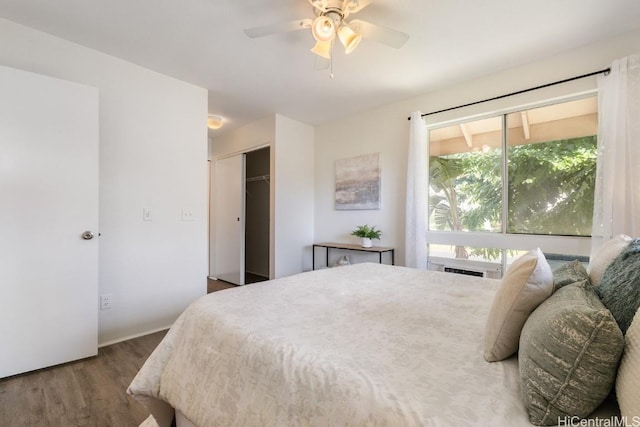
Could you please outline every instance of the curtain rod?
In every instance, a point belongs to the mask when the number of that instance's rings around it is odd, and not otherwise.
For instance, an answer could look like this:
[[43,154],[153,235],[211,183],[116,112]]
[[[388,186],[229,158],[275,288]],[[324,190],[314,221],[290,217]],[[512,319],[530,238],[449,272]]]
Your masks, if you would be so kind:
[[[600,74],[609,74],[611,68],[607,68],[601,70],[565,79],[529,88],[494,97],[461,105],[423,114],[420,116],[423,117],[457,109],[475,105],[486,102],[500,99],[524,93],[556,85],[561,84],[580,79],[589,77]],[[411,120],[410,116],[407,120]]]

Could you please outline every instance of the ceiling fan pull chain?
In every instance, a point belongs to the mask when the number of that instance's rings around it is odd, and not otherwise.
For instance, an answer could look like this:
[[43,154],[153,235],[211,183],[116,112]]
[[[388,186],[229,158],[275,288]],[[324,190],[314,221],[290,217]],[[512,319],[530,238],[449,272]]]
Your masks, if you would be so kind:
[[330,78],[333,79],[334,79],[333,68],[333,60],[334,54],[333,50],[334,44],[332,40],[331,47],[331,53],[329,61],[330,61]]

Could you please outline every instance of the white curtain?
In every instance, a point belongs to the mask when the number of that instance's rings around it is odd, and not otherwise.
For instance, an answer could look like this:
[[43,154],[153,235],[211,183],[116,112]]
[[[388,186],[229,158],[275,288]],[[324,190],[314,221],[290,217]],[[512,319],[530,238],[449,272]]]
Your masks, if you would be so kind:
[[633,55],[614,61],[611,65],[611,72],[598,78],[599,100],[598,153],[592,238],[592,254],[605,241],[621,233],[640,238],[640,55]]
[[427,192],[428,184],[426,144],[426,131],[424,122],[420,111],[412,112],[410,124],[410,137],[408,155],[405,234],[405,266],[422,269],[426,269],[427,263],[426,223],[427,213]]

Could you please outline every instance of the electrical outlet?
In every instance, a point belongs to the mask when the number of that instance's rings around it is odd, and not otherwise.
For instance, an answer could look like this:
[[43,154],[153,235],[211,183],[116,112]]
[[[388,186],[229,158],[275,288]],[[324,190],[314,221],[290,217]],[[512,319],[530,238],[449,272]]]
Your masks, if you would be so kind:
[[100,309],[103,310],[111,309],[112,307],[112,294],[102,294],[104,295],[100,295]]

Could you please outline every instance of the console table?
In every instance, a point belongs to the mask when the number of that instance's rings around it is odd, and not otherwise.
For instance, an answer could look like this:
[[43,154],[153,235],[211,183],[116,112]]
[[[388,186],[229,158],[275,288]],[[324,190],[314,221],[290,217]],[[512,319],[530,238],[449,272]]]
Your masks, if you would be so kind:
[[356,244],[348,244],[340,243],[327,242],[323,243],[314,243],[312,246],[312,265],[314,270],[316,269],[315,258],[315,251],[316,247],[325,248],[326,254],[326,266],[329,267],[329,255],[330,249],[335,249],[357,251],[364,252],[377,253],[379,256],[379,263],[382,263],[382,259],[383,253],[389,252],[391,257],[391,265],[395,265],[395,249],[391,247],[383,247],[375,246],[366,248]]

